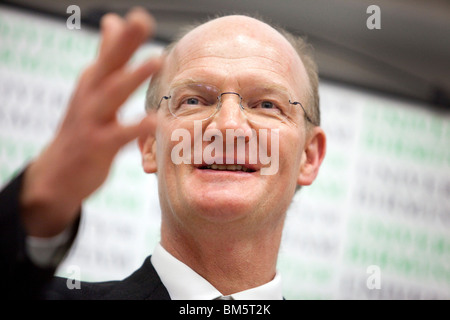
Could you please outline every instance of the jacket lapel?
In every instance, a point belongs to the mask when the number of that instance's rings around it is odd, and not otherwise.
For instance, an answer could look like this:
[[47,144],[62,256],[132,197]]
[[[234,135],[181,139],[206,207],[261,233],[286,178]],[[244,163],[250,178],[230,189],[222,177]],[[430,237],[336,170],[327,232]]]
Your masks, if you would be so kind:
[[103,299],[122,299],[145,300],[171,300],[167,290],[161,281],[151,262],[150,256],[148,256],[141,267],[128,277],[121,281],[117,282],[117,285],[112,290],[107,293]]

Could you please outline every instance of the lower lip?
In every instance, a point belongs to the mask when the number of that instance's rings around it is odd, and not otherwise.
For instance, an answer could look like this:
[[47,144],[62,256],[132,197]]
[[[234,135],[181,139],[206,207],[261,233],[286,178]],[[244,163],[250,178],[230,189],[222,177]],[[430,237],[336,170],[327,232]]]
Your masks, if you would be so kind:
[[235,178],[242,177],[249,177],[254,175],[257,171],[248,172],[240,171],[223,170],[203,169],[195,168],[195,171],[200,174],[204,175],[213,176],[217,178],[222,177],[231,177]]

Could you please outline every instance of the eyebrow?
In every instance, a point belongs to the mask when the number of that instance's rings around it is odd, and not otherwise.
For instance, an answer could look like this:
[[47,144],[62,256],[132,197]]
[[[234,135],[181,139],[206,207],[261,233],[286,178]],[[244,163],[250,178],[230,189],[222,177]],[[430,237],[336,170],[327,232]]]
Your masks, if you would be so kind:
[[203,84],[215,87],[215,86],[203,81],[199,81],[193,78],[184,78],[171,83],[170,87],[176,87],[184,85],[199,84]]
[[273,84],[267,84],[259,86],[255,86],[249,87],[255,91],[267,93],[271,93],[282,92],[286,93],[290,98],[291,96],[291,95],[288,89],[285,87],[276,83],[271,83]]
[[[266,83],[259,85],[255,86],[255,85],[250,86],[252,89],[265,92],[269,92],[269,93],[281,91],[287,93],[289,97],[292,97],[292,95],[286,87],[280,84],[276,83],[272,82],[274,83]],[[171,84],[171,87],[176,87],[186,85],[200,84],[210,86],[218,89],[218,92],[221,92],[217,86],[213,84],[208,83],[207,81],[203,81],[199,79],[189,78],[184,78],[186,79],[181,79],[176,81]],[[243,91],[248,91],[249,87],[245,87]]]

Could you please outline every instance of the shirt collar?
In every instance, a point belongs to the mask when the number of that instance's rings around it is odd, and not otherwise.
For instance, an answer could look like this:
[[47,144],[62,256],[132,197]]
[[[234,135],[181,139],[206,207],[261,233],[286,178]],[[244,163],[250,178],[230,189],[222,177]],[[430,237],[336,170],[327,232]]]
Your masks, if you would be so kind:
[[[177,259],[168,252],[158,243],[151,257],[151,261],[162,282],[166,288],[172,300],[211,300],[222,296],[222,294],[205,279],[185,264]],[[279,300],[283,299],[282,294],[281,275],[277,272],[273,280],[263,285],[236,293],[230,296],[236,300]]]

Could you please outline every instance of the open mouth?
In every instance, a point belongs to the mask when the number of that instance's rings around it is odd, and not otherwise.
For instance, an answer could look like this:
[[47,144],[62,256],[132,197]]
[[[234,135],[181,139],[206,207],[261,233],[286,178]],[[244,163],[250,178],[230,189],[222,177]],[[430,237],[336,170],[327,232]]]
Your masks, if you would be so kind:
[[230,164],[231,165],[225,164],[214,164],[210,165],[205,165],[198,168],[201,169],[207,169],[221,171],[235,171],[250,172],[255,172],[256,170],[247,167],[242,165],[238,165]]

